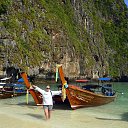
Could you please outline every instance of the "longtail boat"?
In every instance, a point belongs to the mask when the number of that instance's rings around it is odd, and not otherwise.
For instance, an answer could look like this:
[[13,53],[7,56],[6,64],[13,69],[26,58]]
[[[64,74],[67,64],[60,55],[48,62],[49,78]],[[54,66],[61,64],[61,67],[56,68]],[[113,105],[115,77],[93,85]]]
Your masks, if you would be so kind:
[[[62,96],[58,96],[58,95],[53,97],[53,100],[56,102],[60,102],[60,103],[64,102],[68,100],[72,109],[75,109],[83,107],[96,106],[103,105],[111,102],[115,100],[116,95],[115,93],[112,95],[111,96],[105,95],[105,92],[100,93],[96,93],[89,90],[85,87],[82,88],[75,85],[67,84],[67,81],[65,79],[62,67],[61,65],[57,65],[57,72],[55,73],[59,74],[61,80],[62,86],[61,85],[62,92]],[[27,88],[32,96],[36,104],[38,105],[42,104],[42,98],[40,97],[40,93],[31,88],[31,85],[28,79],[27,80],[27,75],[26,73],[22,73],[21,75],[24,80],[25,85],[26,83]],[[101,90],[102,88],[104,92],[105,91],[105,87],[101,86]],[[87,82],[87,80],[82,80],[82,82]],[[95,85],[94,87],[95,89],[97,85]],[[79,81],[80,83],[80,80],[76,80]],[[100,87],[99,85],[98,88]],[[84,89],[85,88],[87,89]]]
[[13,93],[0,93],[0,99],[4,99],[13,97]]
[[[113,94],[109,96],[102,92],[100,93],[96,93],[86,89],[83,89],[77,86],[68,84],[67,86],[67,81],[65,79],[62,67],[62,65],[58,65],[57,68],[58,66],[58,73],[60,77],[62,84],[62,93],[63,101],[67,98],[69,101],[70,105],[72,109],[76,109],[81,107],[85,107],[96,106],[103,105],[111,102],[115,100],[116,95],[114,92]],[[105,89],[105,87],[101,86],[101,90]]]
[[20,93],[8,92],[0,92],[0,99],[3,99],[10,98],[18,96],[25,95],[27,93]]
[[[0,99],[10,98],[16,96],[20,96],[26,94],[26,90],[25,85],[13,83],[0,82]],[[0,80],[6,80],[7,78],[6,79],[4,78]]]
[[37,105],[42,104],[42,99],[39,92],[38,92],[31,88],[31,83],[29,82],[27,74],[24,72],[22,74],[21,72],[21,77],[22,77],[27,88],[29,92],[32,96],[34,100]]

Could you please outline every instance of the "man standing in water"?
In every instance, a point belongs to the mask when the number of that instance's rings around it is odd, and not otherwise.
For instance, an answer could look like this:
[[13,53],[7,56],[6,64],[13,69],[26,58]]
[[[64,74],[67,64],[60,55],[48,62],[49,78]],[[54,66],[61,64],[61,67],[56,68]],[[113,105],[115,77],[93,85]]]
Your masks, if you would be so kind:
[[50,85],[46,86],[46,90],[42,90],[42,89],[34,85],[32,85],[33,89],[36,90],[42,94],[43,102],[43,107],[46,119],[46,120],[49,119],[50,119],[51,115],[51,111],[53,107],[53,101],[52,96],[56,95],[60,95],[61,93],[61,91],[52,91],[50,90],[50,86],[48,86]]

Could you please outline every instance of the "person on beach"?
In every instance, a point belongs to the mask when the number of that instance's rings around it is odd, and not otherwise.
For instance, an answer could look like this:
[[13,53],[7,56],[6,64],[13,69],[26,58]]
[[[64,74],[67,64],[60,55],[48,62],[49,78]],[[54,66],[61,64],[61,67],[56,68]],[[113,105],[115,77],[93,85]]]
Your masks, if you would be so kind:
[[33,89],[41,93],[42,94],[43,102],[43,107],[46,119],[47,120],[48,118],[49,120],[51,116],[51,112],[53,107],[53,101],[52,96],[56,95],[60,95],[61,94],[61,90],[57,91],[52,91],[50,90],[50,86],[48,85],[46,86],[46,90],[42,90],[42,89],[34,85],[32,85]]

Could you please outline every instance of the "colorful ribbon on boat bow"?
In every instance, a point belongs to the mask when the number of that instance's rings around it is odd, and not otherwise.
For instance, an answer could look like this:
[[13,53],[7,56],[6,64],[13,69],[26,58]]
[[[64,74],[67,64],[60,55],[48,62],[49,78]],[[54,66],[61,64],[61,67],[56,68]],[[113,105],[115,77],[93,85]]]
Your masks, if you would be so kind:
[[58,74],[58,68],[63,65],[59,64],[56,64],[56,83],[58,78],[59,78],[59,74],[58,76],[59,72]]
[[57,82],[58,76],[58,67],[56,65],[56,77],[55,81]]
[[63,103],[66,98],[66,88],[68,88],[68,86],[67,82],[65,82],[62,87],[62,102],[63,100]]

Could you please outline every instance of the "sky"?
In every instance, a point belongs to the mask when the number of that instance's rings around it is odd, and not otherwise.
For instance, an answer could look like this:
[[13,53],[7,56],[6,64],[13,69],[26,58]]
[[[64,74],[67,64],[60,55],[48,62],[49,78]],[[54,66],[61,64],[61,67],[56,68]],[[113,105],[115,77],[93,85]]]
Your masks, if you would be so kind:
[[124,1],[128,8],[128,0],[124,0]]

